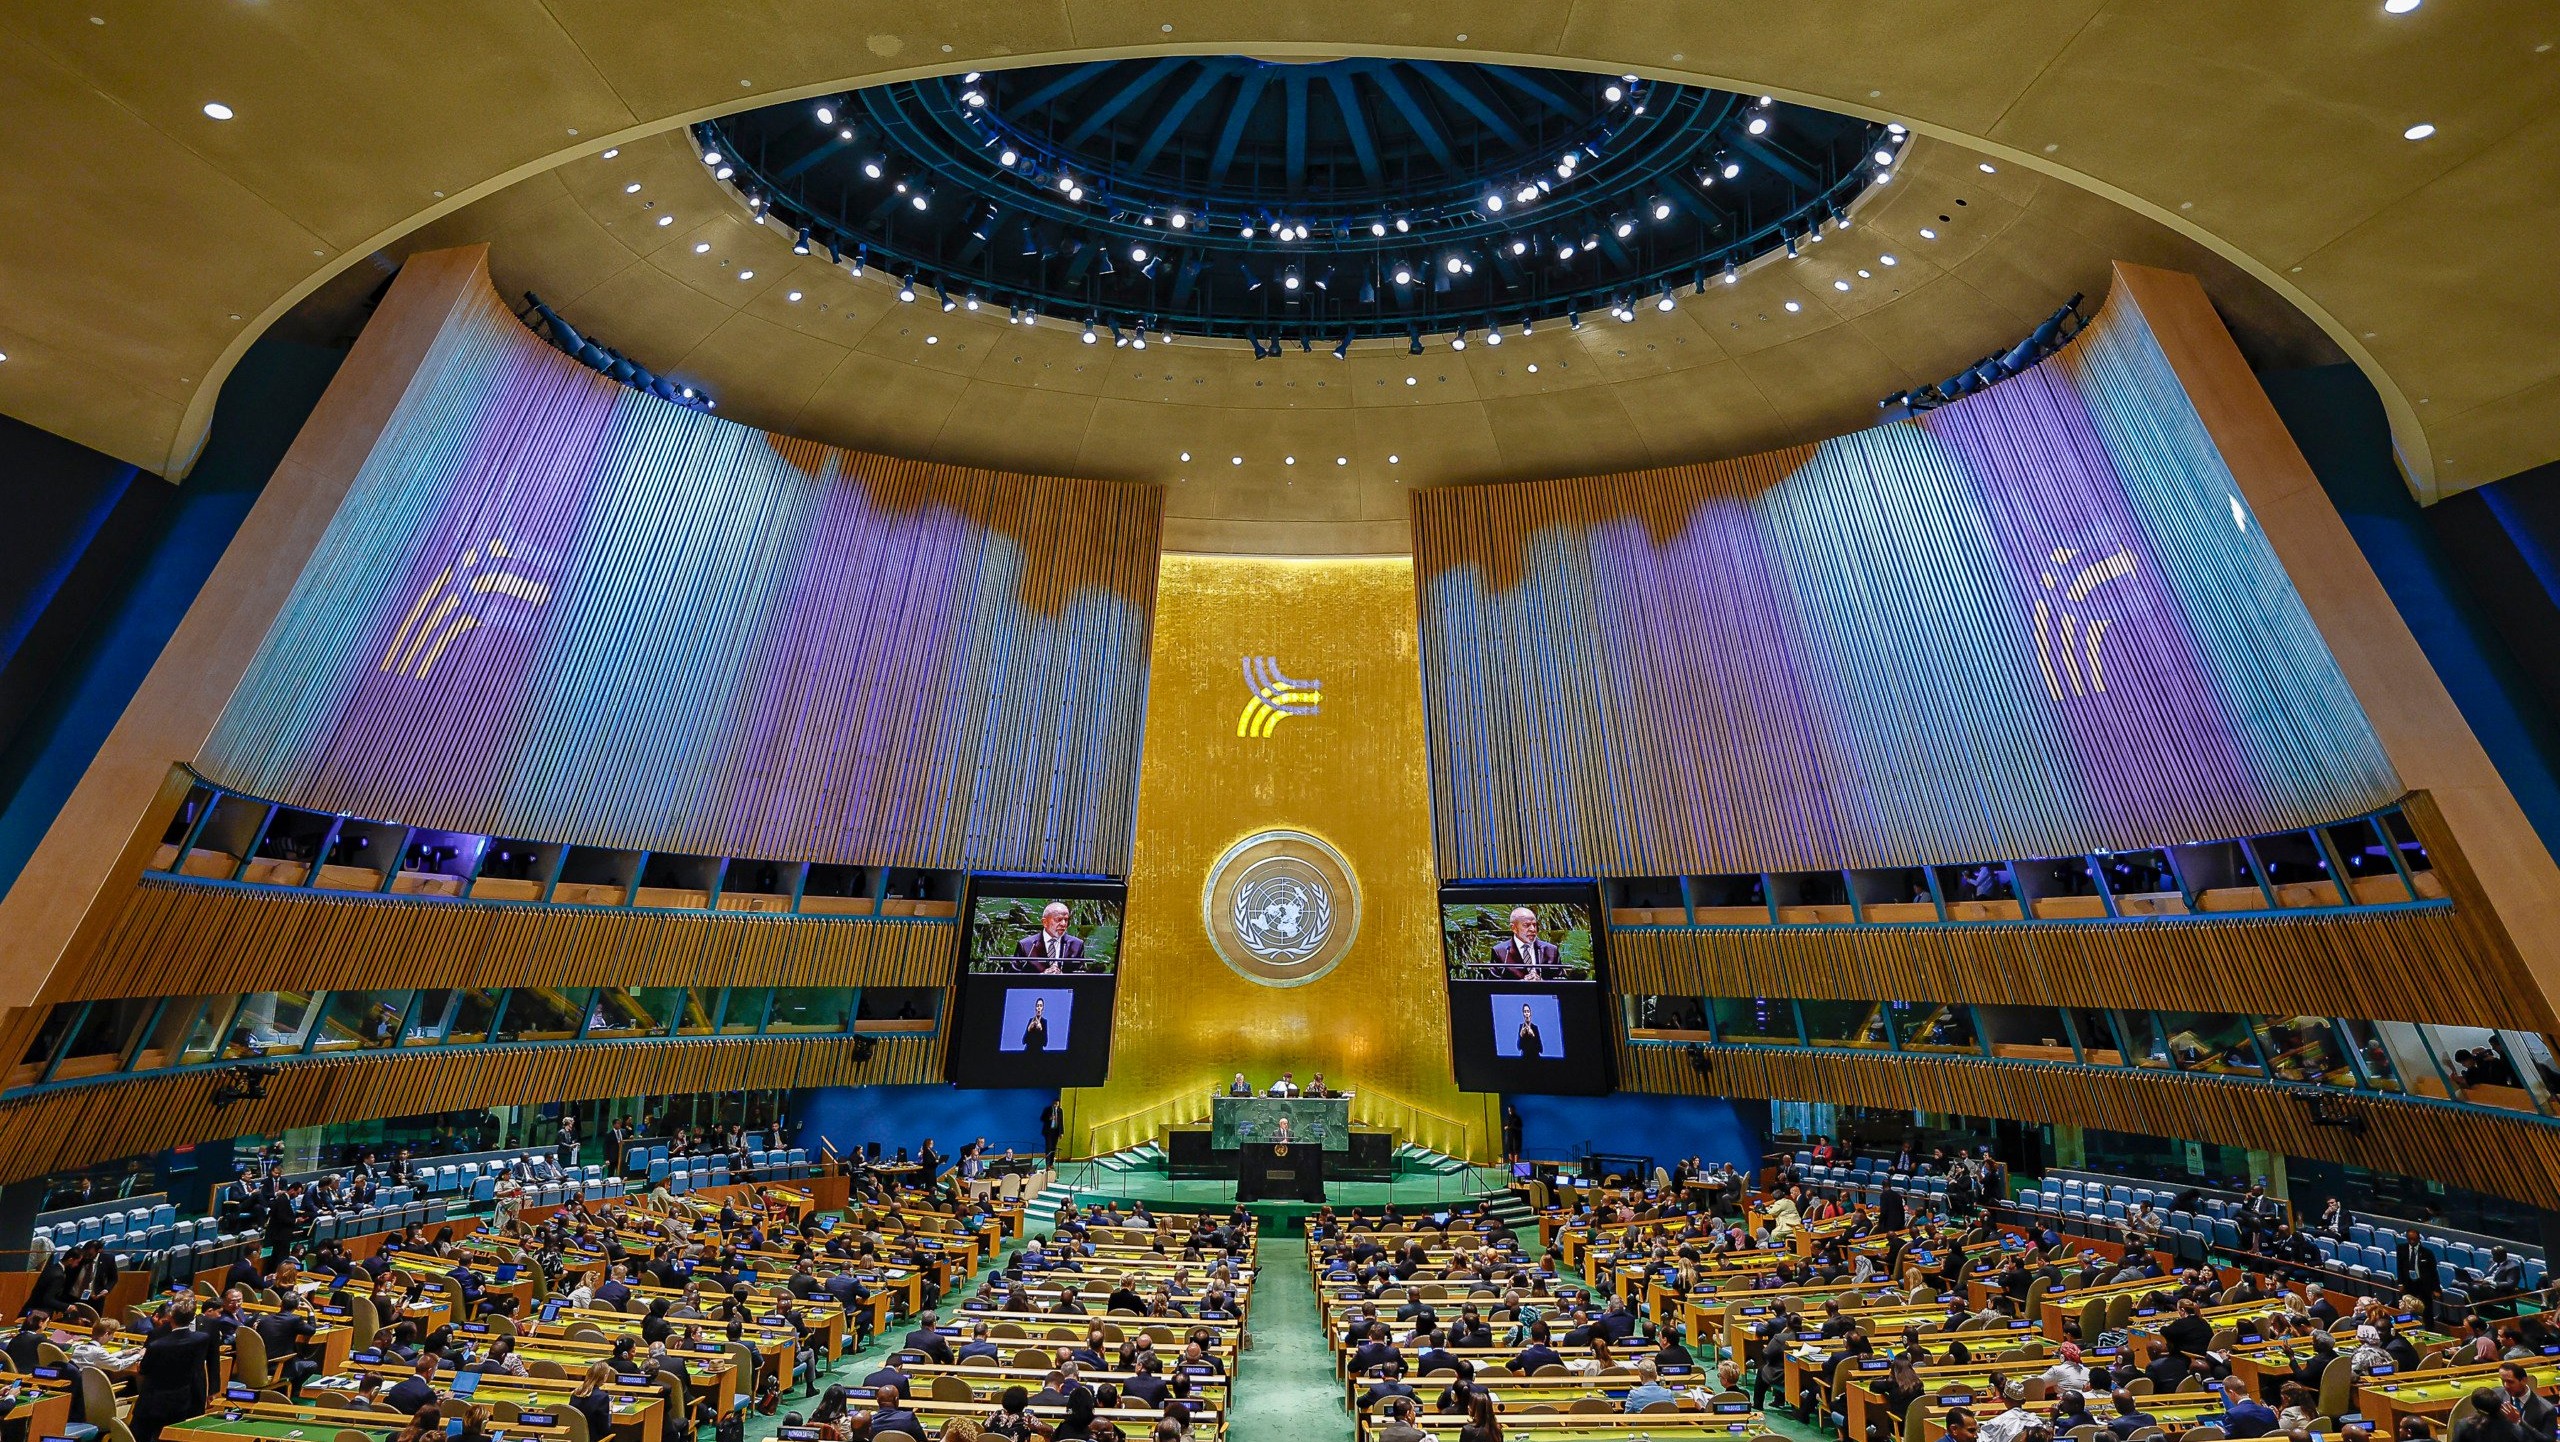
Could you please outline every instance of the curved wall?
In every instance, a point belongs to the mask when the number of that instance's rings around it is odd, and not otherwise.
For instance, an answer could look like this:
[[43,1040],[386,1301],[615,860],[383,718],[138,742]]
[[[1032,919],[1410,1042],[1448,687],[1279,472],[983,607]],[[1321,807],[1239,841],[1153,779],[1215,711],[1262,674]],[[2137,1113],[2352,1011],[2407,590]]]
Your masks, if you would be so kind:
[[673,405],[602,378],[535,339],[481,286],[438,335],[194,764],[216,783],[315,810],[404,817],[444,830],[635,849],[844,863],[1119,873],[1125,871],[1161,512],[1158,489],[894,461],[771,435]]
[[1889,866],[2128,849],[2299,827],[2383,805],[2405,788],[2139,308],[2118,302],[2064,352],[2022,376],[1914,420],[1740,461],[1579,481],[1433,489],[1414,499],[1439,866],[1445,876],[1690,874]]

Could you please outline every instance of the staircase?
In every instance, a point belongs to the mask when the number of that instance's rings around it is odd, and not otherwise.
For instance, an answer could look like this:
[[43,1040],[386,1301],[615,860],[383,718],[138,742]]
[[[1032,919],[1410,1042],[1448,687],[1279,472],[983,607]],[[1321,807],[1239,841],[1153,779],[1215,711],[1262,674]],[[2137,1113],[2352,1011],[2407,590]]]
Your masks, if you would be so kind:
[[1418,1145],[1407,1143],[1397,1147],[1395,1154],[1398,1173],[1402,1175],[1428,1175],[1451,1176],[1471,1170],[1466,1162]]
[[1134,1172],[1161,1170],[1166,1160],[1166,1155],[1160,1143],[1152,1141],[1096,1158],[1094,1164],[1101,1172],[1122,1174]]

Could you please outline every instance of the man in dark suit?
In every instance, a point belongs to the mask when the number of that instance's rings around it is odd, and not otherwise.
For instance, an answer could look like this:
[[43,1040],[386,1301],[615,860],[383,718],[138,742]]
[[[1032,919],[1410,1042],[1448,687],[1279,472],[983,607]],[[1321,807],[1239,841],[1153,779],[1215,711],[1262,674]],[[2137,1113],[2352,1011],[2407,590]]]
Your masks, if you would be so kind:
[[412,1375],[404,1378],[382,1396],[385,1404],[413,1417],[420,1409],[437,1401],[438,1395],[434,1382],[440,1355],[432,1349],[421,1349]]
[[970,1340],[956,1351],[955,1360],[963,1364],[976,1360],[997,1361],[1001,1359],[1001,1350],[991,1338],[989,1325],[982,1321],[973,1326]]
[[182,1299],[171,1305],[164,1325],[153,1331],[146,1341],[137,1371],[136,1399],[130,1421],[136,1442],[156,1442],[163,1427],[197,1416],[206,1409],[209,1393],[209,1361],[215,1348],[213,1336],[196,1328],[193,1301]]
[[938,1316],[933,1310],[925,1310],[918,1319],[918,1326],[907,1334],[903,1346],[905,1350],[923,1354],[936,1363],[949,1364],[953,1361],[952,1352],[947,1340],[938,1330]]
[[1160,1407],[1170,1389],[1168,1383],[1158,1375],[1158,1361],[1150,1354],[1139,1358],[1137,1370],[1123,1388],[1124,1395],[1138,1399],[1149,1406]]
[[1056,973],[1069,970],[1068,963],[1079,961],[1086,955],[1082,939],[1068,933],[1070,908],[1063,902],[1051,902],[1044,908],[1040,932],[1021,939],[1017,946],[1017,957],[1042,961],[1041,971]]
[[1537,914],[1529,907],[1516,907],[1510,915],[1511,936],[1493,948],[1493,964],[1498,975],[1519,980],[1550,979],[1561,976],[1562,970],[1557,946],[1539,939]]
[[2441,1287],[2438,1261],[2434,1253],[2424,1246],[2418,1229],[2408,1228],[2395,1252],[2399,1287],[2404,1294],[2416,1297],[2421,1303],[2427,1320],[2432,1321]]
[[1382,1366],[1391,1360],[1401,1362],[1400,1354],[1388,1340],[1385,1325],[1381,1323],[1371,1323],[1363,1344],[1355,1350],[1350,1366],[1353,1373],[1363,1373],[1374,1367]]
[[1510,1369],[1515,1375],[1526,1376],[1533,1375],[1540,1366],[1560,1365],[1562,1358],[1552,1347],[1550,1334],[1545,1323],[1541,1321],[1532,1325],[1527,1346],[1510,1362]]

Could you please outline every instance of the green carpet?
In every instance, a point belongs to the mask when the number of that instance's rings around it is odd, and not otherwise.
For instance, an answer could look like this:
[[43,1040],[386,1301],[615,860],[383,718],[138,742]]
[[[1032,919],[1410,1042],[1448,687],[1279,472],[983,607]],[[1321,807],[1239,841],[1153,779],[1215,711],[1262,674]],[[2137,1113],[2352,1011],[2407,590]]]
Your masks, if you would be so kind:
[[1249,1347],[1238,1364],[1229,1442],[1292,1442],[1350,1438],[1354,1431],[1337,1382],[1330,1348],[1320,1322],[1302,1235],[1273,1236],[1267,1229],[1261,1240],[1249,1322]]

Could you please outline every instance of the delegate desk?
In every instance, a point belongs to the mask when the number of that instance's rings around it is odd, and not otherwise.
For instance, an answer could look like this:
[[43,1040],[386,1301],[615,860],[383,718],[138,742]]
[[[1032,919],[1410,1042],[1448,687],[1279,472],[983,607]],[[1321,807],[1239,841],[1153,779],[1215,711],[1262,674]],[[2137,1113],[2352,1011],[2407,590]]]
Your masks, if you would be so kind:
[[[1545,1414],[1502,1412],[1501,1423],[1506,1442],[1659,1442],[1722,1442],[1758,1436],[1768,1431],[1761,1413],[1747,1411],[1740,1414],[1685,1409],[1667,1413],[1598,1412]],[[1453,1437],[1460,1418],[1451,1414],[1423,1414],[1416,1419],[1426,1430]],[[1384,1412],[1374,1409],[1358,1417],[1358,1437],[1364,1441],[1384,1429]]]
[[[329,1442],[346,1431],[372,1439],[386,1438],[400,1431],[408,1419],[374,1411],[254,1401],[229,1401],[210,1413],[164,1427],[161,1436],[171,1442]],[[493,1442],[508,1438],[571,1442],[565,1425],[533,1426],[520,1423],[491,1423],[486,1435]]]
[[[575,1413],[571,1398],[580,1381],[539,1377],[518,1377],[465,1369],[461,1372],[440,1369],[434,1384],[449,1416],[460,1415],[450,1406],[458,1377],[469,1374],[478,1378],[466,1401],[478,1405],[508,1404],[525,1414],[551,1414],[574,1438],[584,1432],[585,1418]],[[634,1387],[617,1382],[605,1386],[612,1411],[613,1439],[589,1438],[590,1442],[660,1442],[665,1397],[654,1385]],[[351,1399],[366,1380],[377,1384],[377,1395],[413,1374],[410,1367],[391,1360],[352,1363],[347,1372],[319,1375],[305,1386],[303,1405],[352,1406]]]
[[[2476,1389],[2500,1386],[2500,1362],[2491,1362],[2409,1373],[2394,1377],[2360,1377],[2354,1393],[2357,1408],[2372,1422],[2376,1437],[2395,1436],[2401,1418],[2418,1415],[2440,1426],[2454,1407]],[[2547,1395],[2560,1385],[2560,1358],[2544,1356],[2525,1363],[2534,1389]]]

